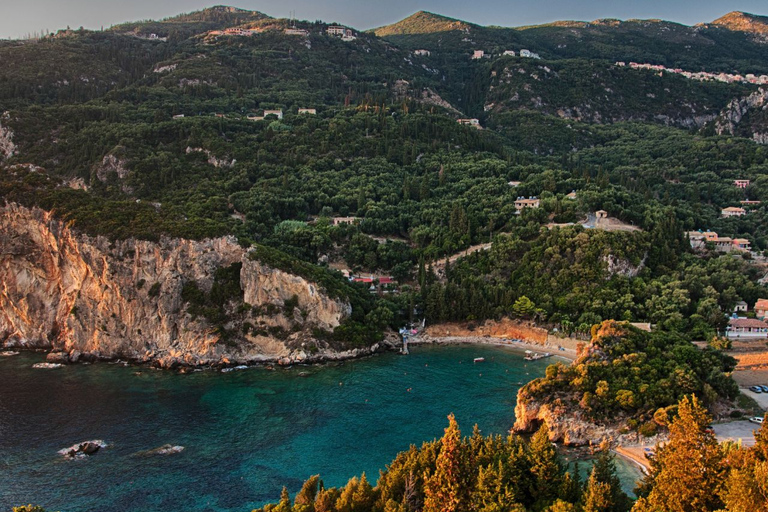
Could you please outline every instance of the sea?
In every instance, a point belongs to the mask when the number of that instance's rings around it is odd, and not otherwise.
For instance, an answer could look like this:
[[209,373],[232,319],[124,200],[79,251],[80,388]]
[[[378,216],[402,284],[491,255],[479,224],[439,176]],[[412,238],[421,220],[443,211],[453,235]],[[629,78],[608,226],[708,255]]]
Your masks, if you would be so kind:
[[[372,484],[398,452],[441,436],[452,412],[467,436],[476,423],[484,434],[506,434],[513,424],[516,392],[527,382],[542,375],[552,359],[526,362],[521,354],[506,347],[459,345],[453,346],[412,346],[410,356],[389,353],[352,361],[269,369],[263,366],[227,372],[207,370],[184,374],[141,366],[103,363],[72,365],[56,369],[32,369],[33,364],[44,361],[44,353],[25,352],[13,357],[0,357],[0,510],[31,503],[59,512],[121,511],[140,512],[246,512],[278,499],[283,485],[294,494],[308,477],[318,473],[327,487],[344,485],[351,477],[365,472]],[[57,451],[87,440],[103,440],[108,445],[89,457],[69,461]],[[630,462],[616,460],[625,490],[630,491],[642,474]],[[142,453],[167,444],[185,447],[180,453],[159,456]]]

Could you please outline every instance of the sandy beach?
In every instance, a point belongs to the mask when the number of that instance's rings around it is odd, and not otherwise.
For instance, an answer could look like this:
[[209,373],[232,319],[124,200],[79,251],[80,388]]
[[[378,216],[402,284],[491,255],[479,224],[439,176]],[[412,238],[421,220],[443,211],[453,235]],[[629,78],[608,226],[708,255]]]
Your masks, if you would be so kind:
[[647,458],[645,456],[646,451],[645,450],[647,447],[654,451],[654,446],[619,446],[612,450],[618,455],[630,461],[640,467],[643,473],[647,474],[649,470]]
[[562,351],[557,345],[532,343],[521,341],[513,341],[510,339],[490,337],[454,336],[436,337],[424,335],[409,336],[408,345],[431,344],[469,344],[488,345],[508,347],[513,350],[523,353],[527,350],[539,353],[550,352],[553,357],[562,359],[571,362],[577,358],[576,349],[561,345]]

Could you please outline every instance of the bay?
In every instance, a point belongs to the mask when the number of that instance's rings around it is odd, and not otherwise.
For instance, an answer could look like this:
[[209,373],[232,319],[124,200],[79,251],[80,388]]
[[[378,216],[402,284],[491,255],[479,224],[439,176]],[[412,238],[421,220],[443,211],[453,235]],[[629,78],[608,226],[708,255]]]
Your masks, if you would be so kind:
[[[0,510],[29,502],[64,512],[94,511],[248,511],[269,501],[277,501],[283,484],[295,493],[307,477],[319,473],[327,486],[343,486],[350,477],[365,472],[374,484],[380,471],[400,451],[442,435],[449,413],[453,412],[466,435],[476,423],[484,434],[506,433],[513,423],[516,392],[523,383],[542,375],[550,360],[526,362],[520,354],[501,347],[461,345],[413,347],[410,356],[387,354],[349,362],[268,370],[262,367],[226,373],[210,370],[184,375],[142,367],[107,364],[76,365],[50,370],[30,368],[44,356],[33,352],[0,359]],[[103,439],[109,446],[84,460],[67,460],[56,453],[60,449],[90,439]],[[180,454],[149,456],[138,453],[167,444],[185,446]],[[630,488],[638,475],[637,470],[618,460],[625,487]],[[474,357],[485,357],[485,363],[473,363]]]

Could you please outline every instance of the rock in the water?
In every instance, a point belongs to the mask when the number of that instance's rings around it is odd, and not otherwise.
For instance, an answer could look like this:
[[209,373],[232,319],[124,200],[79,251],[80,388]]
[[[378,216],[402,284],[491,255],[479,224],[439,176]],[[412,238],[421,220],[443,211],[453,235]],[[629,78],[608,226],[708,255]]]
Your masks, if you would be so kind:
[[104,448],[108,445],[102,440],[92,440],[79,443],[59,451],[59,454],[69,459],[84,458],[97,452],[102,448]]
[[56,363],[49,363],[45,362],[47,363],[37,363],[32,366],[32,368],[37,369],[53,369],[60,368],[64,365]]
[[66,364],[70,362],[69,354],[65,352],[51,352],[47,354],[46,359],[47,362],[57,364]]

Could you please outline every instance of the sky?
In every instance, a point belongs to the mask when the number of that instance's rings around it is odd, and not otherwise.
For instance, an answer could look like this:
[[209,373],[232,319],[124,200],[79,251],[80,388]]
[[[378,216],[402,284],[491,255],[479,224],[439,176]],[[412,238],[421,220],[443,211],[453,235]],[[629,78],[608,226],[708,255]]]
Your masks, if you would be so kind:
[[691,25],[711,21],[728,12],[736,10],[768,16],[768,2],[762,0],[480,0],[206,0],[0,0],[0,38],[17,38],[37,32],[54,31],[65,27],[96,29],[127,21],[162,18],[211,6],[219,3],[262,12],[273,17],[287,17],[294,10],[298,19],[334,21],[360,29],[367,29],[395,22],[421,9],[483,25],[518,26],[545,23],[563,19],[589,21],[600,18],[659,18]]

